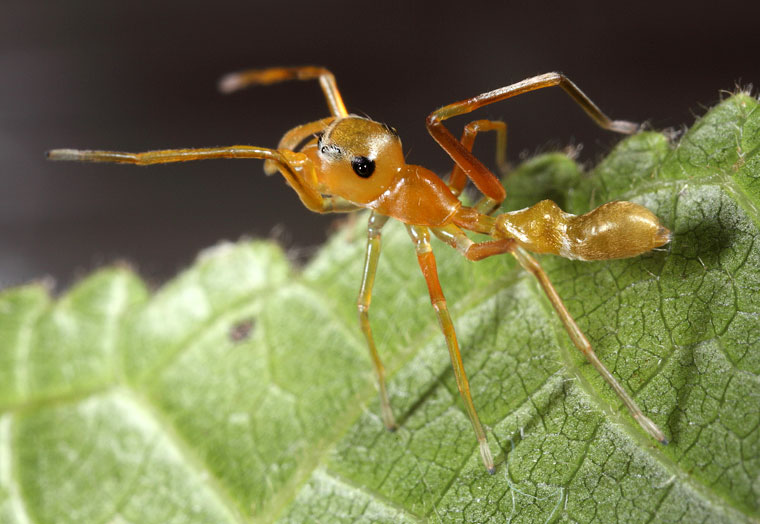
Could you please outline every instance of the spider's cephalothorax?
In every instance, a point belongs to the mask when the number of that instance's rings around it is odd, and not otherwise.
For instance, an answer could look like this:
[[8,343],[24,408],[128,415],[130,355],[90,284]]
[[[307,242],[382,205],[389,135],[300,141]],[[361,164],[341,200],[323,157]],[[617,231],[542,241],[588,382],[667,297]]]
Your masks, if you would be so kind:
[[316,143],[306,147],[301,151],[307,154],[316,167],[321,193],[339,196],[358,204],[367,204],[377,199],[393,185],[405,167],[404,155],[399,137],[383,124],[364,118],[352,115],[344,118],[335,119],[323,132]]

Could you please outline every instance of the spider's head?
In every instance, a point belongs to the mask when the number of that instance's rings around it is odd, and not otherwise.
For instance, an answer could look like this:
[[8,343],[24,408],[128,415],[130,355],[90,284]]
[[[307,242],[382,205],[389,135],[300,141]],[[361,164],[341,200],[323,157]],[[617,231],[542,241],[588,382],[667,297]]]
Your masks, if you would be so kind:
[[405,165],[401,142],[395,130],[388,126],[362,117],[352,116],[337,119],[327,127],[316,145],[317,169],[319,179],[328,194],[341,196],[355,203],[364,204],[374,201],[390,187]]

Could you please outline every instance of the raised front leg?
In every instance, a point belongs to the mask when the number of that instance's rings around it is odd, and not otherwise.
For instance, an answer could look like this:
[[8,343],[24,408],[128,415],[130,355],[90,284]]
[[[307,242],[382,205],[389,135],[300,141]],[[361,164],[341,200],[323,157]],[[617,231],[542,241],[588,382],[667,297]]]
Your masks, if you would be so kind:
[[225,75],[219,82],[219,87],[222,92],[229,93],[253,85],[267,85],[290,80],[303,80],[318,79],[324,94],[332,115],[339,117],[345,117],[349,115],[346,109],[333,74],[325,68],[316,66],[298,66],[296,67],[278,67],[259,70],[246,70]]
[[428,228],[408,225],[407,229],[415,245],[418,261],[429,290],[431,301],[447,344],[453,368],[457,386],[476,435],[482,460],[489,473],[493,474],[495,470],[492,456],[483,427],[480,421],[473,403],[468,379],[464,367],[455,331],[439,281],[435,259],[430,242],[430,234]]
[[511,85],[442,107],[429,115],[427,119],[428,131],[485,196],[501,203],[505,197],[505,192],[498,179],[459,141],[448,131],[442,122],[451,117],[471,112],[486,105],[531,91],[553,86],[558,86],[568,93],[597,124],[606,129],[626,134],[632,134],[638,130],[639,125],[625,121],[614,121],[608,118],[580,89],[566,77],[559,73],[547,73]]
[[242,145],[228,147],[187,149],[160,150],[136,153],[111,151],[60,149],[51,150],[46,154],[50,160],[65,161],[98,162],[140,165],[150,165],[212,159],[262,159],[273,163],[296,192],[303,203],[308,209],[319,213],[352,211],[358,207],[340,198],[323,197],[315,188],[316,178],[311,161],[303,154],[285,150],[278,150]]
[[368,240],[360,290],[357,305],[361,329],[365,336],[376,375],[380,397],[382,418],[384,424],[388,430],[392,431],[396,429],[396,424],[387,394],[385,375],[385,370],[377,350],[372,333],[369,317],[369,311],[373,287],[379,260],[381,248],[381,229],[387,221],[388,217],[374,213],[370,214],[368,225]]

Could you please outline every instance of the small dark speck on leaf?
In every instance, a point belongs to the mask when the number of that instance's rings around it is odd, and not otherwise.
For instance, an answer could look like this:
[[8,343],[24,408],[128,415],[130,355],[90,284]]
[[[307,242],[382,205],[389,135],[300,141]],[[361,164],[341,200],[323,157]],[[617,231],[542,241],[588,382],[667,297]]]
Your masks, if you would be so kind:
[[237,343],[241,342],[249,338],[253,329],[254,325],[254,319],[246,319],[237,322],[231,326],[229,333],[229,337],[230,341]]

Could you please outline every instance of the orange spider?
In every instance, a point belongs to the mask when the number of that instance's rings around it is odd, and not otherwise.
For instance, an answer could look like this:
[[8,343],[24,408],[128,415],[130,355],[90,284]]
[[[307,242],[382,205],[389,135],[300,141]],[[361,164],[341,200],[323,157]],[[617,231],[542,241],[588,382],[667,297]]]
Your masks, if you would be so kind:
[[[647,208],[624,200],[607,203],[579,217],[562,211],[553,201],[545,200],[529,208],[491,216],[507,195],[498,178],[470,152],[478,131],[496,131],[499,162],[504,163],[507,129],[503,122],[480,120],[467,124],[459,141],[442,125],[444,120],[523,93],[551,86],[561,86],[600,127],[629,135],[639,128],[631,122],[611,120],[563,74],[547,73],[440,108],[429,115],[426,124],[431,135],[456,163],[447,184],[427,168],[406,163],[399,137],[392,127],[347,112],[333,75],[322,67],[307,66],[244,71],[225,76],[219,84],[222,91],[229,92],[253,85],[265,85],[293,79],[318,79],[332,116],[298,126],[284,134],[277,149],[240,145],[216,148],[162,150],[139,153],[61,149],[50,150],[47,157],[54,160],[125,163],[145,165],[218,158],[263,158],[267,175],[279,171],[307,208],[318,213],[343,213],[369,208],[368,241],[358,304],[360,326],[366,338],[378,382],[384,426],[393,431],[396,425],[386,391],[384,368],[374,343],[368,312],[381,248],[381,229],[390,216],[404,223],[414,244],[420,266],[449,351],[459,391],[477,438],[483,463],[491,474],[495,468],[486,435],[474,406],[455,331],[438,278],[436,263],[430,243],[431,232],[471,261],[509,252],[537,279],[563,323],[574,344],[616,392],[640,426],[660,443],[668,443],[662,431],[647,417],[600,360],[566,308],[541,266],[528,252],[549,253],[576,260],[606,260],[636,256],[668,243],[671,234]],[[463,205],[458,198],[469,178],[484,196],[473,208]],[[488,235],[492,241],[474,242],[465,234],[465,230]]]

